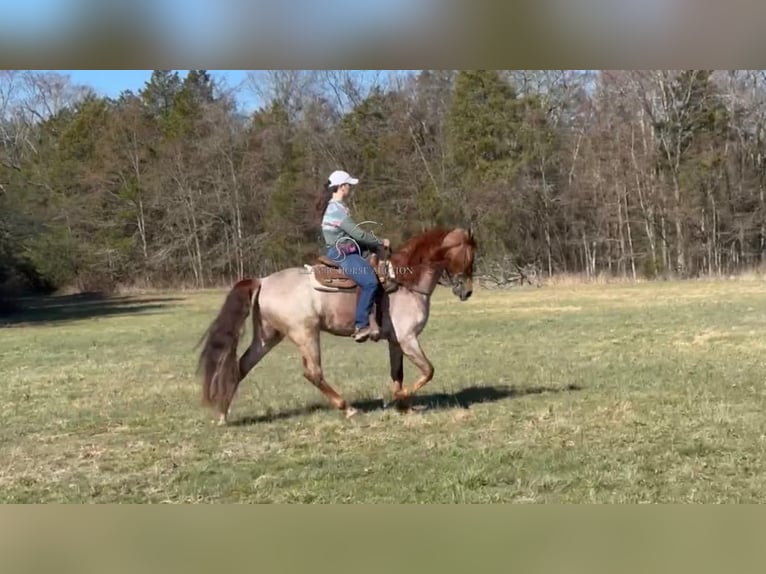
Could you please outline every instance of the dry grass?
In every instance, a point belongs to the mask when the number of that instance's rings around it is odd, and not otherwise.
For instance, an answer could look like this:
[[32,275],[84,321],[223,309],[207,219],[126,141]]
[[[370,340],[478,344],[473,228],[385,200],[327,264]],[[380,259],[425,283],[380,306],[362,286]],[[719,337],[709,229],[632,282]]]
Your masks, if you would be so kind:
[[[63,299],[47,303],[0,330],[0,367],[4,383],[0,390],[0,501],[7,502],[719,502],[766,501],[766,394],[763,387],[766,302],[758,280],[550,286],[501,292],[480,290],[471,301],[462,304],[440,288],[422,344],[436,366],[436,378],[421,392],[421,412],[405,415],[380,408],[388,371],[386,347],[381,343],[360,345],[328,336],[322,340],[327,380],[364,411],[352,421],[343,420],[302,377],[299,355],[289,344],[280,345],[248,376],[233,407],[233,425],[220,429],[200,406],[194,345],[223,300],[223,292],[144,292],[140,296],[102,300]],[[412,366],[405,365],[408,384],[416,377]]]
[[604,273],[599,273],[595,275],[590,275],[583,273],[559,273],[543,279],[544,284],[548,286],[565,286],[588,285],[626,284],[645,283],[645,279],[639,276],[635,279],[625,276],[614,276]]

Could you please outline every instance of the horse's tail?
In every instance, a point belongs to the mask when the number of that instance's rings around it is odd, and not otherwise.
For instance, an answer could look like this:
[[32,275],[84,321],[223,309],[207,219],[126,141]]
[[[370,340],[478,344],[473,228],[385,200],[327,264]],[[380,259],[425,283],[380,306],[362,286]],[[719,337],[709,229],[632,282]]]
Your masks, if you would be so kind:
[[198,371],[203,369],[202,390],[202,401],[204,405],[217,407],[220,413],[224,414],[238,385],[240,377],[237,355],[238,342],[243,331],[244,325],[261,285],[258,278],[240,280],[229,292],[218,315],[209,326],[201,341],[203,345],[199,358]]

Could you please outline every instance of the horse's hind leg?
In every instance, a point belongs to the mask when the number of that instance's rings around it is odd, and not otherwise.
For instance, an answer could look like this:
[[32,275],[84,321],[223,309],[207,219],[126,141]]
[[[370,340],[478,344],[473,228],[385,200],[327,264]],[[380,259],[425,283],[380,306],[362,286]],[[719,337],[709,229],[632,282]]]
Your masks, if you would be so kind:
[[231,409],[231,404],[241,381],[245,378],[251,369],[255,367],[262,358],[282,340],[283,335],[266,325],[259,325],[254,324],[254,332],[252,341],[250,345],[240,358],[238,363],[239,371],[239,378],[236,386],[228,397],[219,419],[218,424],[222,425],[226,423]]
[[244,379],[252,368],[254,368],[261,359],[282,340],[283,335],[267,325],[261,325],[254,335],[250,346],[243,354],[239,360],[240,380]]
[[304,377],[322,392],[336,408],[345,412],[347,419],[357,413],[356,410],[348,404],[346,400],[325,381],[321,364],[320,339],[319,329],[302,331],[298,336],[291,337],[299,348],[302,355],[302,359],[304,368]]

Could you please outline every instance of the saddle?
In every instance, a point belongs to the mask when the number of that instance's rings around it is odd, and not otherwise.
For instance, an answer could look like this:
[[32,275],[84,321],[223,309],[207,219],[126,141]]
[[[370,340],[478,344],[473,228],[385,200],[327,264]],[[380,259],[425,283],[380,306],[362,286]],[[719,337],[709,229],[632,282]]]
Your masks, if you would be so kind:
[[[310,275],[313,288],[320,291],[339,292],[357,292],[357,298],[361,288],[340,268],[336,262],[324,255],[319,255],[313,265],[304,265]],[[376,253],[372,253],[365,258],[374,270],[383,289],[387,293],[395,290],[397,286],[393,269],[388,261],[381,261]],[[370,340],[377,341],[380,337],[380,326],[383,318],[381,305],[382,299],[382,294],[379,289],[376,295],[370,315],[370,324],[372,332],[370,336]]]
[[[353,290],[357,288],[357,284],[339,267],[338,263],[324,255],[319,255],[313,265],[305,265],[311,272],[315,281],[314,289],[333,291],[340,290]],[[393,274],[387,261],[381,261],[376,253],[372,253],[365,259],[374,270],[379,281],[386,292],[390,291],[394,285],[393,281]]]

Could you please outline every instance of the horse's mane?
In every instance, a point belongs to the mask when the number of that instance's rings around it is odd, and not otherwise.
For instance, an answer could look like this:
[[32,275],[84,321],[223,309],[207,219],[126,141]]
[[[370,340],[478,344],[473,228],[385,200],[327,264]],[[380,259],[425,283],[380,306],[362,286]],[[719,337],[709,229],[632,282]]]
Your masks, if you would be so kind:
[[[390,256],[391,263],[398,268],[409,268],[409,273],[404,277],[399,277],[398,280],[406,284],[416,284],[420,279],[423,273],[427,271],[428,266],[441,262],[446,252],[451,246],[442,246],[445,236],[457,230],[441,227],[437,227],[412,238]],[[469,235],[468,241],[470,245],[474,244],[473,238]]]
[[404,245],[391,255],[391,260],[394,265],[399,266],[415,266],[432,260],[435,253],[440,247],[446,235],[453,230],[440,227],[436,227],[407,241]]

